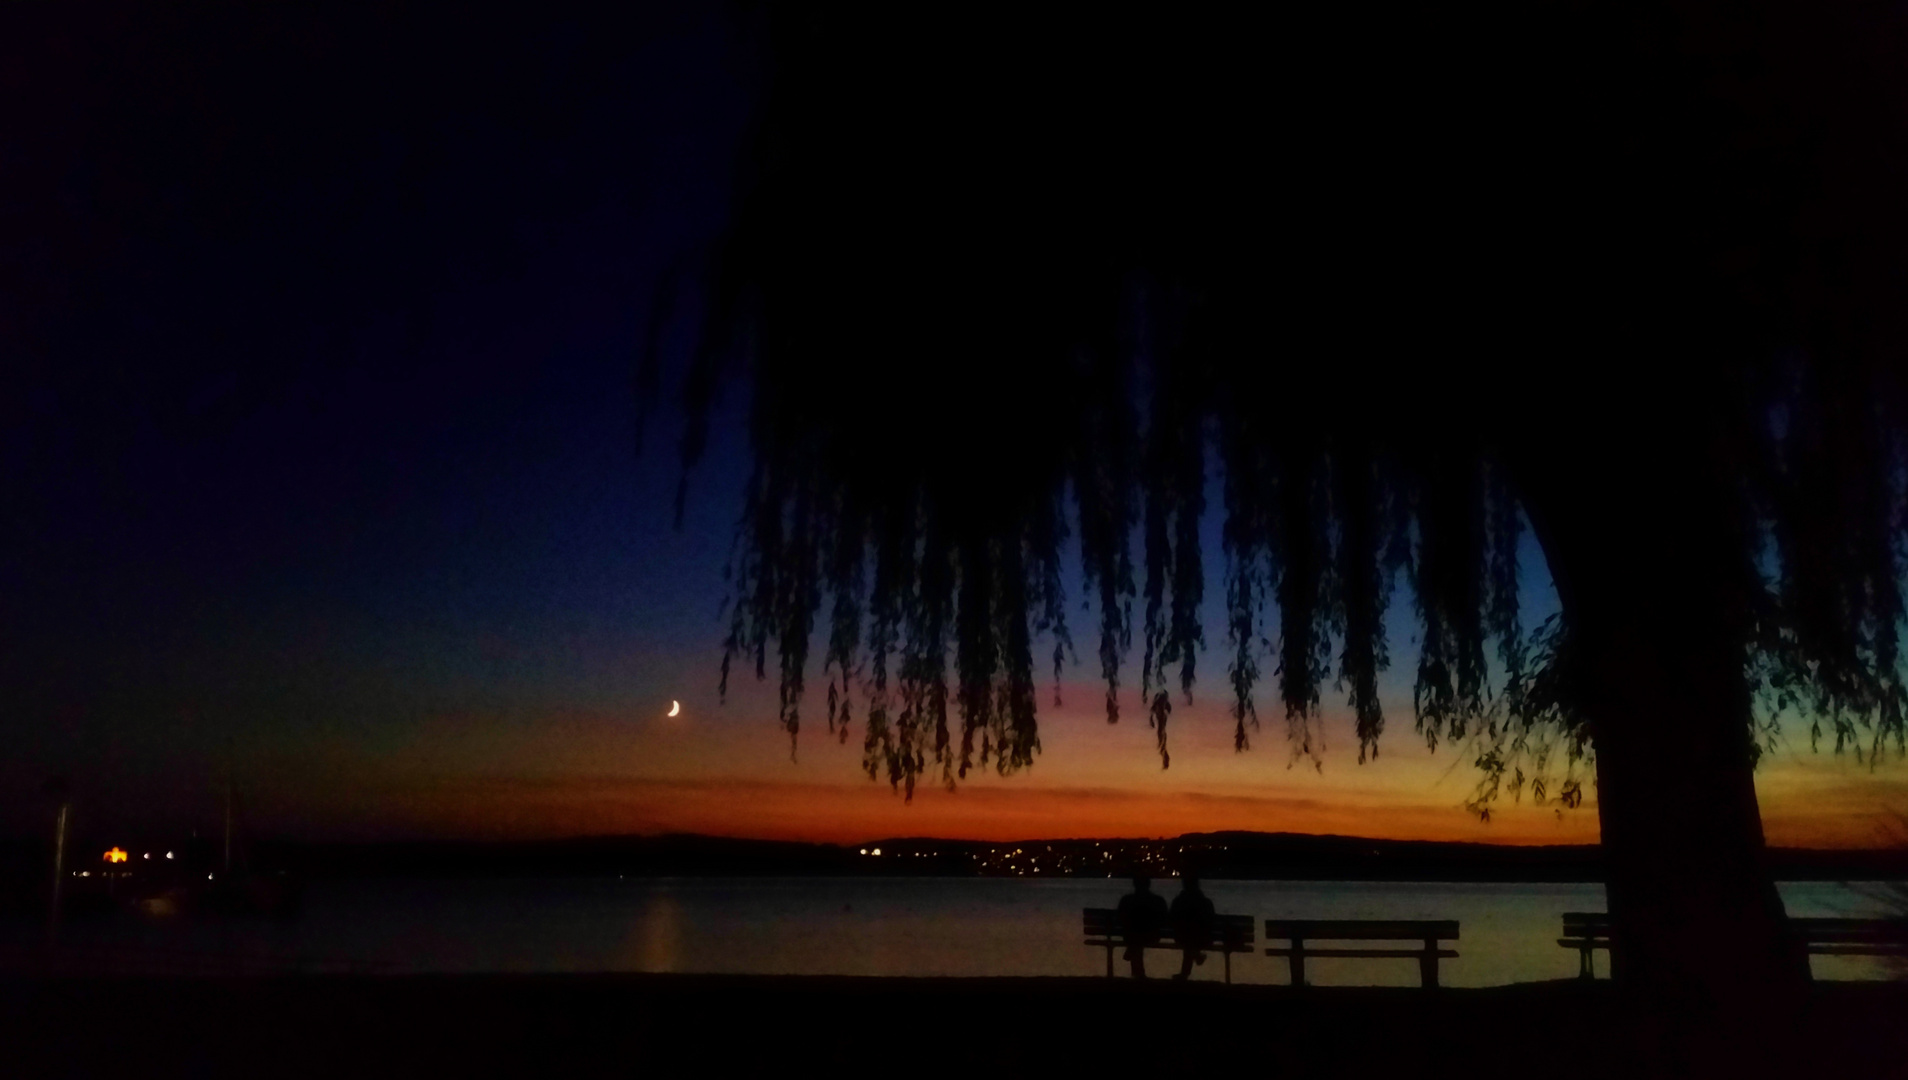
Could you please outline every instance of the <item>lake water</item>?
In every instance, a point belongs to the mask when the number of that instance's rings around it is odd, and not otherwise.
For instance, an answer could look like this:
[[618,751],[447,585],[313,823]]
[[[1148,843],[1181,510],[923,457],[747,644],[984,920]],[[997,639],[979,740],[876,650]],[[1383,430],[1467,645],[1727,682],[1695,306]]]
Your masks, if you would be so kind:
[[[343,967],[391,972],[659,972],[901,976],[1103,976],[1105,951],[1082,945],[1081,908],[1114,906],[1126,883],[1107,879],[1033,880],[1017,878],[796,878],[772,879],[371,880],[312,883],[297,918],[219,920],[125,915],[66,924],[62,944],[76,955],[220,958],[268,968]],[[1205,884],[1219,911],[1263,918],[1454,919],[1461,922],[1460,957],[1440,967],[1445,985],[1477,986],[1574,977],[1577,955],[1556,945],[1561,912],[1604,909],[1600,885],[1210,881]],[[1794,917],[1889,915],[1876,889],[1832,883],[1786,883],[1781,890]],[[1322,985],[1416,985],[1414,960],[1309,960],[1307,981]],[[1816,976],[1827,979],[1899,977],[1904,972],[1869,959],[1816,957]],[[1284,983],[1287,964],[1261,954],[1233,957],[1234,982]],[[16,922],[0,933],[16,949],[35,941],[44,928]],[[1159,975],[1178,968],[1171,953],[1155,953],[1152,968]],[[1221,979],[1222,963],[1214,956],[1194,977]],[[1166,880],[1157,889],[1170,898],[1178,886]],[[1598,974],[1607,974],[1607,953],[1598,953]]]

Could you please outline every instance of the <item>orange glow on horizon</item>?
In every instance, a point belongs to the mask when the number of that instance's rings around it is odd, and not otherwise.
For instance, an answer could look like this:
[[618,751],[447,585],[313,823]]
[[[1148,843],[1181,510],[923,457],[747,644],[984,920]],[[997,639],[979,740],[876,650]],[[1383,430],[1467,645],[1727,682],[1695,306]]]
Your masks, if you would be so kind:
[[539,781],[492,780],[439,784],[392,794],[399,812],[380,814],[380,824],[423,834],[503,838],[680,833],[859,845],[876,838],[900,836],[995,841],[1025,839],[1174,837],[1185,833],[1241,830],[1532,845],[1595,843],[1598,835],[1595,811],[1501,813],[1487,826],[1456,807],[1431,803],[1378,807],[1279,794],[1122,791],[1117,789],[1035,787],[1018,784],[918,791],[911,805],[881,783],[812,784],[745,779],[649,780],[588,779]]
[[[571,836],[685,833],[861,846],[887,836],[993,841],[1083,838],[1166,838],[1198,832],[1245,831],[1514,845],[1596,844],[1601,836],[1595,805],[1565,811],[1514,804],[1500,807],[1487,825],[1443,798],[1378,799],[1364,793],[1225,790],[1215,792],[1043,786],[1019,782],[919,790],[911,804],[879,782],[802,783],[735,777],[674,780],[601,777],[450,780],[419,784],[379,785],[376,816],[337,821],[351,832],[522,839]],[[1782,783],[1763,793],[1765,832],[1771,847],[1874,848],[1892,845],[1884,822],[1859,798],[1833,803]]]
[[[1463,809],[1478,780],[1468,747],[1446,746],[1435,752],[1405,734],[1389,739],[1382,757],[1360,765],[1345,752],[1355,741],[1349,717],[1326,717],[1331,746],[1318,760],[1296,756],[1270,724],[1247,753],[1235,753],[1223,701],[1175,709],[1172,769],[1161,769],[1152,732],[1142,723],[1106,724],[1093,695],[1068,693],[1069,706],[1042,713],[1042,751],[1034,768],[1004,777],[979,769],[950,793],[928,778],[911,803],[860,771],[860,746],[804,735],[793,758],[786,738],[770,730],[744,692],[731,704],[682,700],[682,714],[701,721],[685,725],[654,710],[633,722],[624,709],[578,710],[541,717],[536,728],[506,729],[455,712],[435,716],[406,743],[371,756],[315,748],[274,775],[272,818],[316,835],[517,839],[675,833],[835,843],[857,848],[890,837],[965,839],[1163,838],[1198,832],[1245,831],[1518,845],[1595,844],[1600,834],[1593,784],[1581,809],[1561,810],[1505,794],[1487,825]],[[1770,754],[1755,776],[1766,838],[1772,846],[1859,849],[1900,845],[1906,827],[1888,815],[1908,813],[1908,768],[1871,765],[1799,747]]]

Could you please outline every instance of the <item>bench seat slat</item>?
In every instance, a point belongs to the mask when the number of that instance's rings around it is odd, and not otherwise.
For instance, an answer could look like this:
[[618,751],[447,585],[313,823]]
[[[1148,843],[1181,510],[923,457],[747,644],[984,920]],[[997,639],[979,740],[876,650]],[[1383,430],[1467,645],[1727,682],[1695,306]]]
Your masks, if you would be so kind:
[[[1890,941],[1862,942],[1858,941],[1840,942],[1808,941],[1806,945],[1807,951],[1814,955],[1870,955],[1875,956],[1908,955],[1908,942]],[[1587,948],[1609,949],[1610,939],[1582,939],[1560,938],[1556,941],[1560,947],[1581,950]]]
[[[1207,936],[1212,940],[1220,940],[1229,938],[1235,940],[1251,940],[1254,935],[1250,929],[1237,929],[1229,931],[1221,927]],[[1123,928],[1102,928],[1089,926],[1083,931],[1088,934],[1109,937],[1124,938],[1128,936]],[[1147,936],[1165,940],[1173,940],[1177,937],[1170,928],[1166,928]]]
[[1884,944],[1839,944],[1817,945],[1811,944],[1808,951],[1815,955],[1848,956],[1908,956],[1908,943],[1886,943]]
[[[1860,943],[1908,943],[1908,920],[1896,919],[1790,918],[1787,923],[1789,931],[1809,944]],[[1562,944],[1581,948],[1585,943],[1606,947],[1611,937],[1611,926],[1607,916],[1592,917],[1567,913],[1564,918]]]
[[[1235,952],[1249,949],[1255,945],[1254,918],[1248,915],[1215,915],[1211,936],[1198,947],[1209,950],[1223,950],[1229,945]],[[1099,939],[1088,943],[1100,946],[1129,944],[1126,930],[1115,909],[1084,909],[1084,934]],[[1150,948],[1184,948],[1169,923],[1147,937],[1145,944]]]
[[[1232,952],[1253,951],[1257,944],[1249,940],[1234,939],[1230,940],[1215,938],[1198,946],[1205,951],[1223,951],[1230,945]],[[1101,947],[1126,947],[1134,943],[1119,935],[1087,936],[1085,944]],[[1144,947],[1176,950],[1184,948],[1183,944],[1170,936],[1161,936],[1144,941]]]
[[1295,936],[1307,939],[1336,940],[1421,940],[1429,938],[1453,940],[1459,939],[1459,924],[1455,921],[1298,920],[1297,920],[1265,920],[1265,937],[1289,939]]
[[1422,948],[1413,950],[1399,949],[1314,949],[1309,946],[1301,950],[1288,948],[1273,948],[1265,950],[1265,956],[1290,956],[1296,953],[1307,958],[1321,957],[1328,958],[1422,958],[1428,955],[1434,955],[1440,958],[1456,958],[1460,955],[1454,950],[1440,949],[1430,953]]

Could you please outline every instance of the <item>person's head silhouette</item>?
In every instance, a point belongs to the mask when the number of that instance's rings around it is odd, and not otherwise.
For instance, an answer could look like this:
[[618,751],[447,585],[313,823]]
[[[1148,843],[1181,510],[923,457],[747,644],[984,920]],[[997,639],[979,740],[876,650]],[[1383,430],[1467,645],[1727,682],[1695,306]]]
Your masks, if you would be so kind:
[[1199,879],[1195,873],[1190,872],[1182,873],[1181,882],[1182,891],[1196,893],[1200,893],[1200,884]]
[[1143,873],[1136,873],[1132,879],[1135,892],[1143,894],[1150,891],[1150,876]]

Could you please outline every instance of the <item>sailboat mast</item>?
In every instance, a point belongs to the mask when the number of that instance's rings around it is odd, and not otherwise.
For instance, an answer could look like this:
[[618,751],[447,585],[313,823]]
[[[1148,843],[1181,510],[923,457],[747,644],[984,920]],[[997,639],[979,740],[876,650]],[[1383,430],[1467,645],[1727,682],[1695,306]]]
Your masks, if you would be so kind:
[[65,874],[64,859],[70,803],[62,801],[57,812],[51,905],[49,916],[49,935],[56,935],[59,921],[61,897]]

